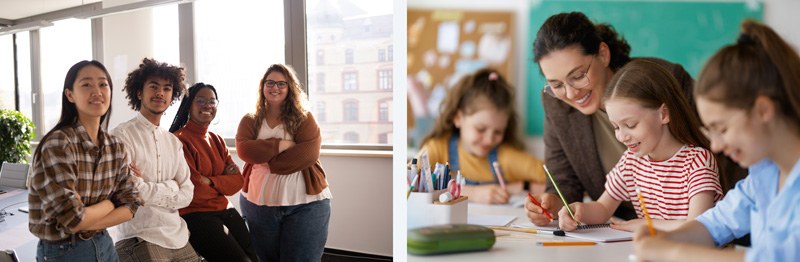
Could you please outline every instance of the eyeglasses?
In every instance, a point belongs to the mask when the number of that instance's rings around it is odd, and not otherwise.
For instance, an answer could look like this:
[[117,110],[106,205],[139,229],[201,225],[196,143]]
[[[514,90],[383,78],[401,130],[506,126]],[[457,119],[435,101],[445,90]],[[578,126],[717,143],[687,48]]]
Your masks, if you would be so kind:
[[265,83],[267,87],[272,88],[276,86],[277,84],[278,88],[283,89],[288,87],[288,82],[284,81],[279,81],[267,80]]
[[194,100],[194,104],[195,103],[201,107],[205,107],[208,106],[214,108],[216,108],[218,104],[218,100],[214,99],[207,100],[202,98],[198,98]]
[[[587,66],[586,70],[576,72],[568,76],[566,80],[567,81],[566,85],[568,85],[574,89],[583,89],[589,85],[590,81],[588,74],[591,66],[594,60],[594,56],[590,62],[589,66]],[[549,83],[545,83],[543,90],[543,92],[554,97],[563,97],[566,92],[566,88],[564,82],[560,82],[554,85],[550,85]]]

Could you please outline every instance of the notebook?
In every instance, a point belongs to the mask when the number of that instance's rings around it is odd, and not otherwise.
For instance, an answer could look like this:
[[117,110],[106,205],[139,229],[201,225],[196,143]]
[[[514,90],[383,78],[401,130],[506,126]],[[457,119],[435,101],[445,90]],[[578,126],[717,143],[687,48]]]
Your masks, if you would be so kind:
[[[591,225],[580,225],[577,230],[570,232],[564,232],[567,237],[579,238],[599,242],[607,242],[630,241],[632,240],[632,233],[630,232],[617,230],[610,228],[610,224],[595,224]],[[537,226],[527,221],[512,225],[512,227],[527,228],[534,228],[543,231],[560,231],[557,220],[545,226]]]
[[610,224],[596,224],[592,225],[583,225],[579,226],[577,230],[569,232],[565,232],[566,237],[570,237],[584,239],[599,242],[608,242],[631,241],[633,236],[632,232],[630,232],[613,229],[610,226]]

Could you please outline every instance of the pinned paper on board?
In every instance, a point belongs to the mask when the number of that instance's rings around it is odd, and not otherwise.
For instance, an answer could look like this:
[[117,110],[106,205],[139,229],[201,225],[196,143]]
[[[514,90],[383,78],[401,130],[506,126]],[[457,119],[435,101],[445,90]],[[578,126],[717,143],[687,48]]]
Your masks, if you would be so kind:
[[455,53],[458,47],[460,30],[459,29],[459,23],[456,21],[449,21],[447,22],[443,22],[439,24],[438,32],[437,37],[437,51],[441,53]]

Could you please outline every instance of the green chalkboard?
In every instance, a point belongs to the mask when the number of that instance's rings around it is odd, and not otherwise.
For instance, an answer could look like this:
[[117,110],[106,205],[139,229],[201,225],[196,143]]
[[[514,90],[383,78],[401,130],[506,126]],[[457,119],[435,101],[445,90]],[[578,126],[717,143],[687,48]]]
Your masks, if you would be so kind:
[[631,57],[648,56],[659,57],[682,65],[695,78],[705,62],[711,55],[722,47],[733,42],[739,33],[739,25],[744,18],[762,21],[763,9],[760,1],[707,1],[703,2],[679,1],[560,1],[543,0],[534,3],[531,8],[528,41],[526,69],[527,79],[526,115],[525,134],[537,136],[543,134],[544,114],[540,95],[544,81],[537,64],[533,63],[532,44],[537,31],[548,17],[556,13],[576,11],[582,12],[596,23],[609,23],[628,41],[632,48]]

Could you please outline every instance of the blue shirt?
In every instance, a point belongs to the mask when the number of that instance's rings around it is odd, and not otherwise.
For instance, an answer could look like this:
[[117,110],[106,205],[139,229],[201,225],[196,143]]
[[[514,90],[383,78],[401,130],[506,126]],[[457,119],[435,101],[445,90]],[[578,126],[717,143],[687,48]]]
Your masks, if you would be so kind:
[[752,247],[745,253],[745,261],[798,261],[800,257],[800,178],[800,160],[793,167],[782,189],[778,191],[779,170],[777,165],[770,160],[763,160],[750,167],[748,177],[738,182],[735,188],[728,192],[722,201],[718,202],[715,207],[697,217],[696,220],[705,226],[718,246],[729,242],[750,232]]

